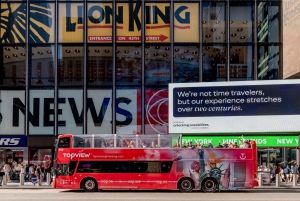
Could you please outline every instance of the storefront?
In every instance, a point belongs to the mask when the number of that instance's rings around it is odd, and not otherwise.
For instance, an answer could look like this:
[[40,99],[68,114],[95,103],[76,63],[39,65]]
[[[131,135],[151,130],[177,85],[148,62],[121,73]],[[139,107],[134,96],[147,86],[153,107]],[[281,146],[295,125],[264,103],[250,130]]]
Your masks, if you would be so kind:
[[5,164],[13,165],[17,164],[26,163],[28,160],[28,153],[26,143],[26,137],[24,136],[0,136],[0,166],[2,166]]
[[28,137],[27,140],[28,150],[29,160],[29,164],[38,165],[43,165],[46,169],[50,171],[51,166],[52,168],[53,160],[55,140],[55,137],[48,137],[42,136],[44,137],[40,137],[34,136],[36,137]]
[[11,166],[12,172],[11,177],[12,179],[16,179],[20,178],[18,176],[21,168],[21,164],[27,164],[28,162],[28,149],[26,146],[26,137],[24,136],[0,136],[0,166],[1,168],[4,164],[8,164]]
[[283,165],[281,166],[299,164],[300,157],[299,156],[299,149],[297,149],[298,145],[298,136],[285,135],[277,136],[265,136],[261,135],[262,136],[203,136],[183,136],[183,144],[185,144],[189,141],[192,141],[192,143],[199,142],[205,146],[209,143],[212,143],[214,147],[217,147],[225,142],[229,143],[233,143],[235,142],[239,143],[242,138],[247,139],[251,139],[256,141],[258,149],[258,164],[261,165],[266,166]]

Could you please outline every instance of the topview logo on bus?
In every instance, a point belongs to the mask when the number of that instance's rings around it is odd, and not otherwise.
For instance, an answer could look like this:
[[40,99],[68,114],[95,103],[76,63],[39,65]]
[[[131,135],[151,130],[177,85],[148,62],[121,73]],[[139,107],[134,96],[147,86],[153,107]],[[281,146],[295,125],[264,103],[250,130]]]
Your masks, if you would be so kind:
[[[198,14],[198,7],[193,4],[183,4],[175,3],[174,8],[174,14],[170,13],[170,3],[145,3],[145,41],[170,42],[170,17],[174,17],[174,28],[183,31],[190,30],[192,26],[197,27],[198,20],[191,20],[191,16]],[[135,42],[141,41],[142,17],[142,3],[131,1],[127,3],[118,3],[116,6],[116,12],[115,19],[117,32],[117,41],[122,42],[130,41]],[[89,3],[87,13],[88,41],[112,41],[113,14],[112,3]],[[84,19],[83,5],[81,4],[76,5],[68,3],[66,5],[66,14],[64,30],[67,32],[66,35],[72,32],[76,32],[84,27],[83,23]],[[77,15],[73,16],[75,12]]]
[[86,154],[88,153],[63,153],[63,156],[66,158],[71,158],[69,159],[78,158],[86,158],[90,157],[91,153]]

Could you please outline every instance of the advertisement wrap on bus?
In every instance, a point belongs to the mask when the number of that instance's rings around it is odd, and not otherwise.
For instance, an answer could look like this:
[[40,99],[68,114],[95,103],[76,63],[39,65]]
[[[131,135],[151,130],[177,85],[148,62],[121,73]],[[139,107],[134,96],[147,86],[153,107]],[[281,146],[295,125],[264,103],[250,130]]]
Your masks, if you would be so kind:
[[[251,141],[251,148],[181,148],[181,142],[176,142],[179,146],[175,148],[171,148],[174,140],[163,139],[159,136],[149,141],[149,136],[143,140],[143,136],[134,136],[137,140],[132,140],[115,135],[109,135],[110,138],[103,138],[96,135],[84,135],[76,136],[69,134],[59,136],[56,152],[55,167],[55,175],[52,184],[54,188],[79,189],[90,192],[96,191],[100,189],[149,189],[179,190],[182,192],[189,192],[193,190],[200,189],[206,192],[213,192],[217,190],[228,189],[252,188],[258,184],[256,175],[257,161],[256,156],[257,154],[255,141]],[[134,144],[132,148],[128,148],[130,144]]]

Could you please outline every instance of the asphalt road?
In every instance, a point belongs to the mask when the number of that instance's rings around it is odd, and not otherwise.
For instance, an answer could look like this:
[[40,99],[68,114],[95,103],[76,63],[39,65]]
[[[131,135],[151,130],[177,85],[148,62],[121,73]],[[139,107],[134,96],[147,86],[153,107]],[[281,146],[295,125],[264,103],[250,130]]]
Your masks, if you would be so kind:
[[36,200],[41,201],[110,201],[179,201],[197,201],[201,200],[210,201],[300,201],[300,189],[255,189],[247,190],[225,191],[209,194],[200,192],[184,193],[173,191],[104,191],[93,193],[86,193],[82,191],[51,189],[0,189],[0,201],[28,201],[26,200],[34,201]]

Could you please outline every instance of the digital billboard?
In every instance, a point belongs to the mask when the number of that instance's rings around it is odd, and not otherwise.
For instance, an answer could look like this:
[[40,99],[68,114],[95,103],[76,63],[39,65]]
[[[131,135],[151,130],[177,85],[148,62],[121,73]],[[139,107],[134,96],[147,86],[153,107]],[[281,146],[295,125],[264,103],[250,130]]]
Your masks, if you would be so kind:
[[245,133],[266,132],[298,132],[300,128],[299,124],[300,120],[300,80],[274,80],[270,81],[256,81],[234,82],[202,83],[169,84],[169,133],[228,133],[241,132]]

